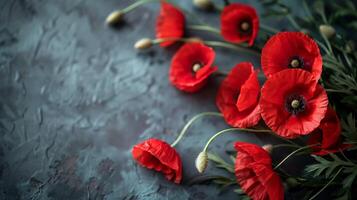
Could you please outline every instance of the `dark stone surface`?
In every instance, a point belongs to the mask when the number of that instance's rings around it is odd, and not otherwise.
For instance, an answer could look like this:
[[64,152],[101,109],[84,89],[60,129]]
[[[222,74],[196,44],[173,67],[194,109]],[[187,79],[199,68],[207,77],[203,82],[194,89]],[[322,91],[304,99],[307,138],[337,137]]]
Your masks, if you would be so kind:
[[[66,0],[0,0],[0,91],[2,95],[0,102],[0,180],[0,199],[197,199],[238,198],[237,194],[228,191],[220,195],[216,185],[198,185],[190,187],[186,182],[198,175],[194,168],[194,159],[210,136],[226,126],[222,119],[207,118],[196,123],[177,147],[183,158],[184,166],[184,181],[182,185],[176,185],[167,181],[159,174],[137,166],[130,156],[130,149],[135,143],[151,137],[156,137],[171,142],[189,118],[200,112],[217,110],[215,106],[215,95],[220,79],[213,78],[202,91],[196,94],[186,94],[176,90],[168,81],[168,69],[171,57],[175,49],[164,50],[158,47],[146,52],[138,53],[132,47],[135,41],[143,37],[153,37],[155,20],[158,8],[157,4],[143,6],[126,15],[126,23],[117,29],[109,28],[103,23],[106,17],[113,9],[126,7],[130,1]],[[249,60],[259,67],[259,58],[227,50],[217,49],[217,57],[216,64],[223,69],[229,69],[237,62]],[[259,144],[264,144],[260,136],[245,134],[227,134],[212,145],[212,150],[223,153],[227,149],[232,149],[233,140],[252,141]],[[197,12],[201,14],[208,23],[218,24],[218,14]],[[211,166],[207,174],[219,173]],[[190,10],[192,5],[188,3],[185,7]]]

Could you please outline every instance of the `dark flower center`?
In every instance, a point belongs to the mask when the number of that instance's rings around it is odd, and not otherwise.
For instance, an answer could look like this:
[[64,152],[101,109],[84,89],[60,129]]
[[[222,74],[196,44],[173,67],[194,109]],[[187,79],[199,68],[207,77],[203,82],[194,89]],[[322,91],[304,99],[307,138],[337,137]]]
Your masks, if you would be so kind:
[[192,66],[192,71],[195,73],[200,70],[203,65],[199,62],[195,62]]
[[297,56],[296,56],[292,58],[289,63],[289,68],[302,68],[304,67],[304,63],[303,59]]
[[306,109],[306,101],[304,97],[300,95],[297,95],[293,94],[295,95],[291,95],[286,99],[285,103],[285,107],[288,112],[294,115],[296,115],[302,112]]
[[250,33],[251,29],[251,25],[248,21],[244,21],[240,23],[238,28],[241,33],[245,34]]

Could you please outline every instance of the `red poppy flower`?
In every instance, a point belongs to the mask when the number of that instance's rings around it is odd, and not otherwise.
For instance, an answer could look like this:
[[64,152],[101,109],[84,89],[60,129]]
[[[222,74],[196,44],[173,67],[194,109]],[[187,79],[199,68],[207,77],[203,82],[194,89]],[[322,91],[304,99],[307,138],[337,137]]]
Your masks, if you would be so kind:
[[254,8],[250,6],[244,4],[236,3],[232,3],[231,5],[225,6],[221,14],[221,33],[224,39],[230,42],[236,43],[240,43],[248,40],[249,45],[252,46],[256,37],[258,33],[259,27],[259,19]]
[[314,144],[321,143],[320,145],[312,147],[313,151],[314,150],[313,154],[318,155],[325,155],[331,153],[338,152],[345,149],[349,147],[350,145],[345,144],[341,144],[340,136],[341,134],[341,130],[340,121],[336,113],[333,109],[329,107],[327,111],[325,116],[321,122],[319,127],[313,132],[308,141],[309,146],[310,145]]
[[222,83],[217,94],[216,103],[219,109],[223,114],[225,119],[228,124],[234,127],[242,127],[240,128],[250,127],[256,125],[259,121],[261,117],[260,116],[259,100],[260,86],[258,81],[256,72],[252,64],[248,62],[244,62],[236,65],[231,71]]
[[280,177],[276,174],[272,168],[272,162],[270,156],[268,152],[262,148],[256,145],[242,142],[235,142],[235,148],[238,152],[236,157],[235,166],[235,174],[237,181],[240,185],[242,189],[251,199],[256,200],[284,200],[284,189]]
[[281,32],[271,37],[265,45],[262,50],[261,63],[264,74],[269,78],[273,74],[282,70],[290,68],[298,68],[303,69],[312,73],[316,80],[319,80],[322,70],[322,59],[319,48],[315,41],[309,37],[305,34],[300,32]]
[[217,70],[217,67],[210,67],[213,63],[215,57],[215,53],[213,49],[204,45],[204,44],[195,42],[197,43],[187,43],[180,48],[173,57],[172,62],[170,68],[169,77],[172,84],[179,89],[188,92],[194,92],[198,90],[203,87],[207,80],[210,75]]
[[301,69],[287,69],[276,73],[268,79],[266,81],[262,88],[261,92],[260,105],[262,117],[267,125],[278,134],[287,138],[293,138],[311,133],[314,129],[318,127],[326,112],[328,104],[328,99],[325,90],[319,85],[315,81],[311,73]]
[[161,140],[151,138],[141,143],[135,145],[132,150],[132,156],[141,166],[158,171],[164,174],[168,180],[172,181],[176,183],[180,183],[182,176],[182,164],[181,159],[179,155],[174,148],[165,142]]
[[[161,3],[161,7],[160,12],[157,18],[156,27],[156,38],[160,39],[161,38],[181,38],[184,34],[185,19],[184,15],[180,10],[169,3],[162,1]],[[165,47],[166,47],[176,42],[174,41],[169,41],[161,43],[160,42],[160,46]]]

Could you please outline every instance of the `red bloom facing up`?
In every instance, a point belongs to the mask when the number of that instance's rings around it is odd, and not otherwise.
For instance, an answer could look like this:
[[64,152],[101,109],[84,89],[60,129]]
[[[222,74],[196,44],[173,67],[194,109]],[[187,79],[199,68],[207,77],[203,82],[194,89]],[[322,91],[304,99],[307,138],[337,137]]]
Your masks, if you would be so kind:
[[135,145],[132,150],[132,156],[141,166],[158,171],[164,174],[168,180],[172,181],[178,184],[182,178],[182,164],[181,159],[179,155],[174,148],[165,142],[157,139],[149,139],[141,143]]
[[[185,19],[184,15],[180,10],[169,3],[162,1],[161,3],[161,7],[160,12],[157,18],[156,27],[156,38],[160,39],[161,38],[181,38],[184,34]],[[160,46],[165,47],[166,47],[176,42],[174,41],[169,41],[161,43],[160,42]]]
[[172,84],[179,89],[188,92],[194,92],[198,90],[203,87],[207,80],[210,75],[217,70],[217,67],[210,67],[213,63],[215,57],[215,53],[212,48],[208,47],[201,43],[186,43],[177,51],[172,60],[169,77]]
[[274,74],[268,79],[263,86],[261,92],[260,105],[262,117],[267,125],[278,134],[286,138],[293,138],[311,133],[314,129],[318,127],[326,112],[328,104],[328,99],[325,91],[321,86],[317,84],[312,75],[307,71],[299,69],[287,69]]
[[322,70],[322,59],[318,45],[309,37],[303,33],[299,32],[282,32],[275,35],[269,39],[262,50],[261,63],[263,71],[268,78],[273,74],[282,70],[290,68],[298,68],[303,69],[312,73],[315,78],[315,80],[319,80]]
[[260,86],[258,81],[256,72],[252,64],[248,62],[244,62],[235,66],[229,74],[222,83],[218,92],[216,103],[219,109],[223,114],[225,119],[228,124],[234,127],[242,127],[240,128],[250,127],[255,125],[259,122],[260,118],[259,97],[260,90]]
[[270,156],[268,152],[262,148],[256,145],[242,142],[235,142],[235,149],[238,151],[235,163],[235,174],[237,181],[240,185],[242,189],[251,199],[256,200],[284,200],[284,189],[280,177],[276,174],[272,168],[272,162]]
[[318,143],[322,143],[320,145],[312,147],[313,151],[314,150],[313,154],[318,155],[325,155],[331,153],[340,152],[338,151],[343,150],[349,147],[350,145],[345,144],[341,144],[340,136],[341,134],[341,128],[339,119],[336,113],[333,109],[329,107],[327,111],[325,116],[321,122],[319,127],[313,132],[308,141],[309,146],[310,145]]
[[254,8],[250,6],[238,3],[232,3],[231,5],[225,6],[221,14],[221,33],[224,39],[230,42],[236,43],[240,43],[248,40],[249,45],[252,46],[256,37],[258,33],[259,27],[259,19]]

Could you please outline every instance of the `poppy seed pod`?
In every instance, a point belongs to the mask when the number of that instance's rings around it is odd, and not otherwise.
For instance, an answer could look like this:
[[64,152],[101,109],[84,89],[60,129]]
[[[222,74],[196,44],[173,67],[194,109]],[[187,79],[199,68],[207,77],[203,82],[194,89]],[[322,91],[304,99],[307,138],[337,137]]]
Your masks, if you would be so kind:
[[268,152],[270,155],[272,153],[273,149],[273,145],[269,144],[265,144],[267,145],[263,145],[262,148]]
[[321,33],[322,34],[327,38],[329,39],[333,37],[336,33],[335,29],[332,26],[328,25],[321,25],[320,24],[319,29]]
[[109,14],[106,19],[106,23],[109,25],[115,25],[122,21],[124,14],[124,13],[119,10],[118,10],[116,11],[115,11]]
[[134,48],[137,49],[145,49],[150,48],[153,44],[152,40],[148,38],[144,38],[139,40],[135,43]]
[[205,10],[209,10],[213,8],[214,6],[211,0],[193,0],[193,5],[194,3],[195,7]]
[[199,173],[203,173],[207,167],[208,163],[208,155],[206,151],[201,151],[203,152],[200,152],[195,161],[195,165],[197,170],[198,170]]

